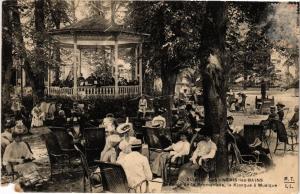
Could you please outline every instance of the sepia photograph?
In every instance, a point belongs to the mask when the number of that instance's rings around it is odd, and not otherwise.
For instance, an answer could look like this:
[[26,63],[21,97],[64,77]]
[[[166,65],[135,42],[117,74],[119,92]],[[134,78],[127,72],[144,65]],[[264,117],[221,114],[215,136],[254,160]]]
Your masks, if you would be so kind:
[[300,3],[296,1],[229,1],[154,1],[114,0],[1,0],[1,7],[1,140],[1,181],[0,192],[63,193],[195,193],[291,194],[299,192],[299,157],[298,153],[299,105]]

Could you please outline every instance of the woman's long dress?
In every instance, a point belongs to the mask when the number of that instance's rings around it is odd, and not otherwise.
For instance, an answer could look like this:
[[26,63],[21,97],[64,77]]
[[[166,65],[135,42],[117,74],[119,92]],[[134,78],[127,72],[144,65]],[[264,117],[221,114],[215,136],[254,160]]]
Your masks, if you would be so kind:
[[31,161],[23,163],[24,164],[17,164],[13,165],[13,161],[17,159],[32,159],[33,157],[32,153],[29,148],[27,144],[24,142],[20,142],[18,143],[14,141],[6,147],[3,157],[3,165],[5,165],[8,172],[12,172],[13,169],[13,171],[18,173],[19,177],[18,182],[21,182],[25,184],[33,184],[41,180],[42,177],[39,175],[37,166],[32,162]]
[[31,113],[32,115],[32,120],[31,127],[38,127],[43,126],[43,122],[45,115],[40,109],[39,107],[34,107]]

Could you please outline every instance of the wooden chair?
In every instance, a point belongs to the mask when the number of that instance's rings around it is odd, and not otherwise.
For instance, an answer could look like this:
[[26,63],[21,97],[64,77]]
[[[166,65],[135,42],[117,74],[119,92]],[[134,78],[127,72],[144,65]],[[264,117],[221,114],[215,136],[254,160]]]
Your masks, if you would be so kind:
[[266,99],[261,99],[257,98],[257,97],[256,95],[255,101],[255,105],[256,109],[259,114],[268,114],[270,111],[270,107],[275,105],[275,100],[273,95],[272,98],[269,98],[267,95]]
[[84,144],[85,154],[88,159],[88,161],[93,161],[96,159],[100,158],[100,154],[104,148],[105,144],[105,128],[93,127],[91,128],[85,128],[83,131],[83,136],[85,140],[85,146]]
[[269,114],[270,113],[270,109],[272,105],[271,101],[263,101],[262,106],[261,104],[260,111],[259,109],[260,114]]
[[51,171],[50,179],[52,179],[53,175],[54,168],[56,167],[59,169],[61,169],[61,173],[64,173],[64,171],[63,167],[71,164],[70,160],[70,156],[67,154],[61,149],[56,136],[52,133],[47,133],[49,134],[42,134],[42,138],[45,142],[47,150],[50,163],[50,173]]
[[142,191],[142,187],[145,183],[146,185],[146,193],[148,190],[148,181],[143,181],[140,183],[134,188],[130,188],[128,185],[127,177],[123,168],[121,165],[112,163],[104,162],[99,162],[100,161],[97,162],[99,166],[101,171],[102,183],[104,191],[106,192],[127,193],[132,191],[136,192],[140,192]]

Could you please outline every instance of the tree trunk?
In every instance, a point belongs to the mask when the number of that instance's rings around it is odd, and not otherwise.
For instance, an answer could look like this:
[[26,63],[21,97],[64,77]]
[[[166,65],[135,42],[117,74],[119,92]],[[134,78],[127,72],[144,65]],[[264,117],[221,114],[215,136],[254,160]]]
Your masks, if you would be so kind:
[[228,164],[227,149],[225,135],[226,130],[225,130],[227,114],[226,101],[226,97],[225,99],[226,94],[225,90],[216,89],[223,86],[226,87],[225,82],[219,82],[224,80],[221,75],[217,78],[215,78],[219,81],[214,80],[211,76],[206,73],[203,73],[203,89],[204,97],[205,119],[205,126],[208,134],[212,136],[213,141],[217,144],[218,148],[217,154],[216,159],[217,157],[217,172],[221,175],[227,173]]
[[[54,57],[53,57],[55,62],[54,66],[51,67],[54,69],[54,79],[59,79],[60,73],[60,67],[61,59],[60,52],[60,48],[59,44],[54,44],[53,53],[54,51]],[[61,19],[61,15],[56,13],[55,10],[55,8],[52,3],[52,0],[47,0],[48,6],[50,10],[51,18],[52,16],[52,21],[55,26],[56,29],[60,29]]]
[[169,125],[171,121],[171,116],[172,110],[171,112],[172,105],[174,101],[175,88],[176,84],[177,77],[177,73],[171,70],[168,69],[171,69],[167,67],[172,67],[172,65],[170,64],[166,64],[161,70],[162,88],[162,94],[166,100],[163,101],[166,102],[166,107],[168,115],[167,116],[167,125]]
[[[202,47],[200,51],[201,55],[201,65],[200,69],[202,70],[203,82],[204,107],[205,111],[205,126],[208,133],[216,144],[218,148],[216,157],[217,163],[217,175],[223,175],[228,173],[228,161],[226,139],[225,140],[227,112],[226,103],[227,79],[228,71],[226,67],[225,48],[226,20],[226,8],[224,2],[208,2],[207,5],[203,31],[201,40],[202,44]],[[211,60],[213,56],[214,60]]]
[[142,78],[144,79],[143,82],[144,86],[143,89],[143,93],[147,94],[148,95],[153,96],[154,92],[154,80],[153,76],[148,74],[143,74],[146,75]]
[[2,23],[2,30],[3,28],[2,37],[2,96],[2,106],[10,104],[10,90],[11,86],[10,84],[12,73],[13,60],[12,55],[12,12],[11,7],[9,1],[5,1],[3,2]]
[[35,103],[38,99],[36,91],[37,85],[36,78],[33,72],[31,65],[31,61],[28,57],[24,42],[22,30],[21,25],[20,14],[18,9],[18,4],[16,0],[14,0],[10,2],[12,3],[14,7],[13,16],[13,26],[14,32],[16,39],[16,46],[19,50],[22,59],[23,57],[24,61],[24,69],[27,76],[29,80],[30,84],[32,88],[33,96],[33,100]]
[[[245,67],[244,66],[243,79],[244,77],[243,84],[243,89],[245,90],[247,87],[248,79],[247,81],[248,76],[247,75],[247,71]],[[245,64],[246,66],[246,63]]]
[[38,97],[40,98],[44,96],[44,83],[45,71],[44,71],[46,66],[45,59],[45,53],[44,49],[45,45],[44,46],[45,34],[45,25],[44,4],[44,0],[35,0],[34,5],[35,3],[35,8],[34,12],[35,20],[36,40],[36,44],[35,51],[36,58],[35,62],[37,67],[38,66],[42,69],[38,74],[36,77],[37,85],[36,89]]

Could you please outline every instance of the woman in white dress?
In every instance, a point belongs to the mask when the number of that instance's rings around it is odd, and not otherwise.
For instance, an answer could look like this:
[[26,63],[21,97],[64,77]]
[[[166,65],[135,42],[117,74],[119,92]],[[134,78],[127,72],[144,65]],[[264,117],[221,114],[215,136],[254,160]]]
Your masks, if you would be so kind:
[[43,112],[42,111],[40,107],[40,103],[37,103],[35,107],[33,108],[31,112],[32,116],[32,120],[31,127],[38,127],[43,126],[43,122],[45,118],[45,113]]
[[7,146],[3,155],[3,164],[5,167],[9,175],[12,172],[16,172],[19,178],[15,181],[19,183],[23,186],[28,186],[32,185],[41,184],[44,182],[44,178],[38,173],[38,167],[32,162],[34,159],[33,155],[28,145],[23,141],[22,140],[22,135],[17,133],[13,132],[12,136],[13,140],[14,141]]
[[167,148],[164,149],[164,151],[170,151],[168,152],[163,152],[157,155],[155,159],[152,164],[152,172],[158,176],[162,177],[165,181],[166,179],[166,163],[169,158],[171,158],[171,162],[174,163],[176,159],[182,156],[188,155],[190,151],[190,144],[187,140],[187,138],[186,133],[182,132],[180,135],[180,141],[176,142],[178,143],[173,144]]

